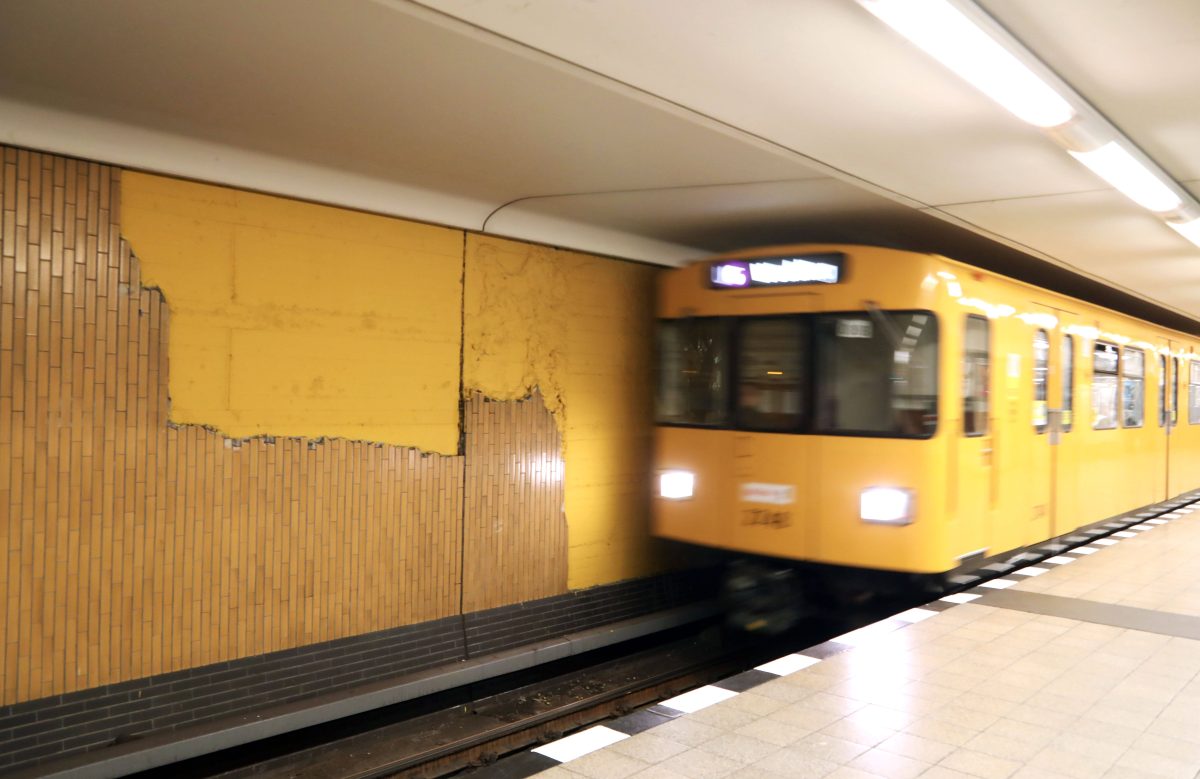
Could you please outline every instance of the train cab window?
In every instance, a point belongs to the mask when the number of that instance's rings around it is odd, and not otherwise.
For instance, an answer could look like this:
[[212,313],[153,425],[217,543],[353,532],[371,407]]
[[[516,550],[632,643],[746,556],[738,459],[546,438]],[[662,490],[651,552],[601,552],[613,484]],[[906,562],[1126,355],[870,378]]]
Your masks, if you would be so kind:
[[1167,378],[1168,370],[1166,357],[1160,354],[1158,357],[1159,367],[1159,427],[1165,427],[1169,414],[1167,399]]
[[930,312],[876,312],[869,313],[823,315],[815,318],[815,428],[818,432],[901,437],[931,437],[937,428],[937,402],[938,329],[936,317]]
[[737,344],[737,419],[739,428],[769,431],[794,431],[802,427],[807,406],[808,322],[799,318],[743,319],[739,328]]
[[1123,427],[1141,427],[1144,422],[1144,351],[1126,347],[1121,362],[1122,375],[1121,396],[1121,423]]
[[989,321],[984,317],[976,315],[967,315],[965,323],[963,377],[963,427],[965,436],[979,436],[986,435],[988,431],[989,333]]
[[1114,344],[1097,341],[1094,348],[1093,361],[1092,402],[1093,414],[1093,429],[1100,430],[1117,428],[1118,369],[1119,359],[1118,347]]
[[1039,329],[1034,333],[1033,350],[1033,398],[1032,419],[1034,428],[1037,433],[1043,433],[1047,430],[1048,418],[1047,409],[1048,391],[1049,356],[1050,346],[1047,332],[1043,329]]
[[656,418],[659,423],[708,426],[722,426],[729,422],[729,320],[716,318],[691,318],[660,321],[658,331],[658,379],[656,403]]
[[1063,370],[1061,411],[1060,424],[1063,432],[1071,432],[1073,420],[1074,370],[1074,337],[1070,335],[1064,335],[1061,344],[1061,354]]
[[1188,410],[1189,424],[1200,424],[1200,361],[1193,360],[1188,363],[1189,367],[1189,377],[1188,394],[1189,408]]

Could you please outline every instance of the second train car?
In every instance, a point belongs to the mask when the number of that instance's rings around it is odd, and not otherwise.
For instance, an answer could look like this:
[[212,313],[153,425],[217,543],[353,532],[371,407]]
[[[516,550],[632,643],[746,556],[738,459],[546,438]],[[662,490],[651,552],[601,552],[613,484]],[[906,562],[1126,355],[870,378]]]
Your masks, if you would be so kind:
[[[658,295],[654,529],[658,536],[749,555],[739,575],[746,587],[804,571],[823,571],[825,582],[856,580],[881,572],[931,582],[1098,521],[1147,506],[1200,486],[1200,355],[1191,336],[936,255],[865,246],[809,245],[767,248],[719,257],[664,273]],[[775,587],[777,594],[741,614],[746,627],[785,626],[794,616],[792,587]]]

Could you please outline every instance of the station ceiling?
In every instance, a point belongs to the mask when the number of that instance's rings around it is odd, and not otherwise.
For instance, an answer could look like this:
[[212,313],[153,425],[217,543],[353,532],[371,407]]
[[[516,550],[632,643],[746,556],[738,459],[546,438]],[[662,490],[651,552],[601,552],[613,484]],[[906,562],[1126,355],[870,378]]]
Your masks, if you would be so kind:
[[[809,241],[863,242],[938,252],[1024,277],[1194,331],[1200,330],[1200,250],[1079,165],[1042,133],[1011,115],[848,0],[190,0],[0,0],[0,141],[150,170],[665,265],[750,246]],[[1200,196],[1200,6],[1195,0],[982,0],[982,6],[1191,193]]]

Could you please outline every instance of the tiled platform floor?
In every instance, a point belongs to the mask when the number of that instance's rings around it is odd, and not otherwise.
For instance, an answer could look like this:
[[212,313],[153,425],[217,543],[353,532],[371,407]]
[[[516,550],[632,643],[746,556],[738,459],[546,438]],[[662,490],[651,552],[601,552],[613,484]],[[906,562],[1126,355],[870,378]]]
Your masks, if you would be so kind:
[[489,776],[526,776],[549,763],[539,779],[595,778],[688,779],[719,777],[951,778],[1200,777],[1200,515],[1197,503],[919,610],[914,610],[740,676],[542,747]]

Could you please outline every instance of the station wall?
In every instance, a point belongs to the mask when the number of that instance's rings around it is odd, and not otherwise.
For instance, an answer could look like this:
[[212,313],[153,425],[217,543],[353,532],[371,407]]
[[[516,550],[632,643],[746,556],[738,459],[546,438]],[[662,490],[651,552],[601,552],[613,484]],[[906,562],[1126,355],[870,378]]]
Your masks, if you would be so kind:
[[640,265],[3,147],[0,294],[0,529],[0,706],[529,601],[661,571],[660,551],[647,534],[652,269]]

